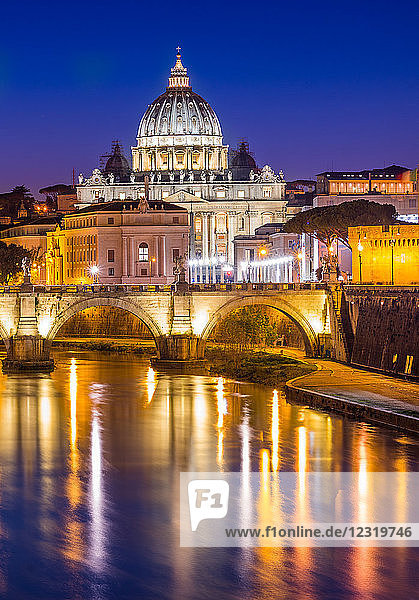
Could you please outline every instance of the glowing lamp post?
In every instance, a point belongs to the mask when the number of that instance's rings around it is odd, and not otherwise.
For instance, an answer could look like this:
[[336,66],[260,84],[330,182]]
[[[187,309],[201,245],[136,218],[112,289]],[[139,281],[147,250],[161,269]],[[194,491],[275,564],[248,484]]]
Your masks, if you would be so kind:
[[389,244],[391,248],[391,285],[394,285],[394,251],[395,241],[394,239],[390,239],[389,242]]
[[359,261],[359,282],[362,283],[362,258],[361,254],[363,250],[363,247],[360,241],[361,240],[359,240],[357,248],[358,249]]
[[[263,246],[259,248],[258,255],[259,253],[259,258],[264,259],[265,259],[268,253],[268,251],[266,247]],[[261,280],[263,284],[264,280],[265,269],[263,264],[261,267]]]
[[302,265],[303,253],[302,252],[298,252],[297,256],[298,260],[299,268],[299,281],[301,282],[302,269]]
[[98,283],[98,277],[100,270],[98,266],[96,265],[92,265],[89,270],[90,270],[90,273],[93,278],[93,283]]
[[152,257],[150,260],[150,284],[152,283],[153,271],[153,263],[157,262],[155,257]]

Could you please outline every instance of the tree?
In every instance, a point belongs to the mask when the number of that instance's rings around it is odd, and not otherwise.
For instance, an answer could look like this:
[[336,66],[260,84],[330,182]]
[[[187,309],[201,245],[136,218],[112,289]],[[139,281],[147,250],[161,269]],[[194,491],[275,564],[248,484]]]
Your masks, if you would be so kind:
[[34,203],[35,203],[33,195],[27,187],[23,185],[13,187],[12,194],[15,196],[18,210],[23,206],[26,210],[29,216],[34,213]]
[[228,347],[236,352],[238,352],[259,346],[272,346],[278,337],[278,321],[269,315],[267,309],[262,306],[251,306],[231,312],[220,324],[216,329],[213,336],[215,341],[223,343],[226,349]]
[[22,261],[25,257],[31,260],[31,252],[21,246],[14,244],[7,244],[1,241],[0,242],[0,284],[7,285],[10,281],[10,280],[22,271]]
[[321,242],[326,245],[329,257],[331,253],[330,247],[337,239],[349,248],[348,235],[348,226],[386,225],[395,223],[397,214],[394,206],[390,204],[382,204],[361,199],[331,206],[317,207],[307,211],[303,211],[297,214],[284,225],[283,231],[288,233],[305,234]]
[[20,210],[24,208],[30,217],[34,212],[34,199],[29,189],[22,185],[22,186],[15,186],[11,192],[0,194],[0,212],[2,215],[10,217],[14,220],[18,215]]
[[39,193],[44,195],[46,198],[46,203],[49,209],[57,210],[58,206],[58,194],[68,194],[75,193],[74,187],[64,184],[56,184],[54,185],[45,187],[40,189]]

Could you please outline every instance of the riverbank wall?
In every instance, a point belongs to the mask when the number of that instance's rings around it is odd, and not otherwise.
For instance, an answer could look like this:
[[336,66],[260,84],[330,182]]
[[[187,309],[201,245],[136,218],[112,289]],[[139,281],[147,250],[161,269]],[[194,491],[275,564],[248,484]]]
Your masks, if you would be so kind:
[[302,387],[304,376],[285,382],[287,399],[292,403],[306,405],[311,408],[338,413],[346,417],[359,421],[366,421],[389,426],[415,433],[419,436],[419,421],[418,412],[412,404],[411,409],[407,403],[405,408],[397,410],[386,406],[381,406],[377,403],[372,403],[360,399],[357,401],[347,398],[341,398],[333,394],[329,394]]

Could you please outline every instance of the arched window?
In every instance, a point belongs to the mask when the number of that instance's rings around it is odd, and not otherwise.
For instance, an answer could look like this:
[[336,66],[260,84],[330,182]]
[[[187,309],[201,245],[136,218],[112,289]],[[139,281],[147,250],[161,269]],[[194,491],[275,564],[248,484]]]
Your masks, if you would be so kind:
[[192,168],[195,169],[199,169],[200,167],[200,153],[196,151],[195,150],[192,154]]
[[148,245],[144,242],[143,242],[139,245],[138,250],[138,256],[139,262],[148,262],[149,258],[149,250]]
[[271,213],[263,213],[261,217],[262,223],[262,224],[271,223],[273,222],[273,214]]
[[176,168],[183,168],[184,164],[184,153],[182,152],[176,152]]

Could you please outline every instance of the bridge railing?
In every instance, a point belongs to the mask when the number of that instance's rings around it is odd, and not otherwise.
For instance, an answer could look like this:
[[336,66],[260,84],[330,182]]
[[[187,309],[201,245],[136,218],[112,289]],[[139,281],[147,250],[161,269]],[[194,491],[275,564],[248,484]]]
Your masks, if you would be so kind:
[[[33,293],[70,294],[100,294],[109,293],[113,294],[152,293],[171,292],[175,291],[175,284],[158,285],[114,284],[72,284],[68,285],[33,285]],[[189,291],[194,292],[268,291],[321,290],[326,288],[325,284],[317,283],[212,283],[210,284],[200,283],[189,284]],[[21,286],[0,286],[0,294],[17,293],[22,291]],[[25,292],[28,291],[26,286]]]

